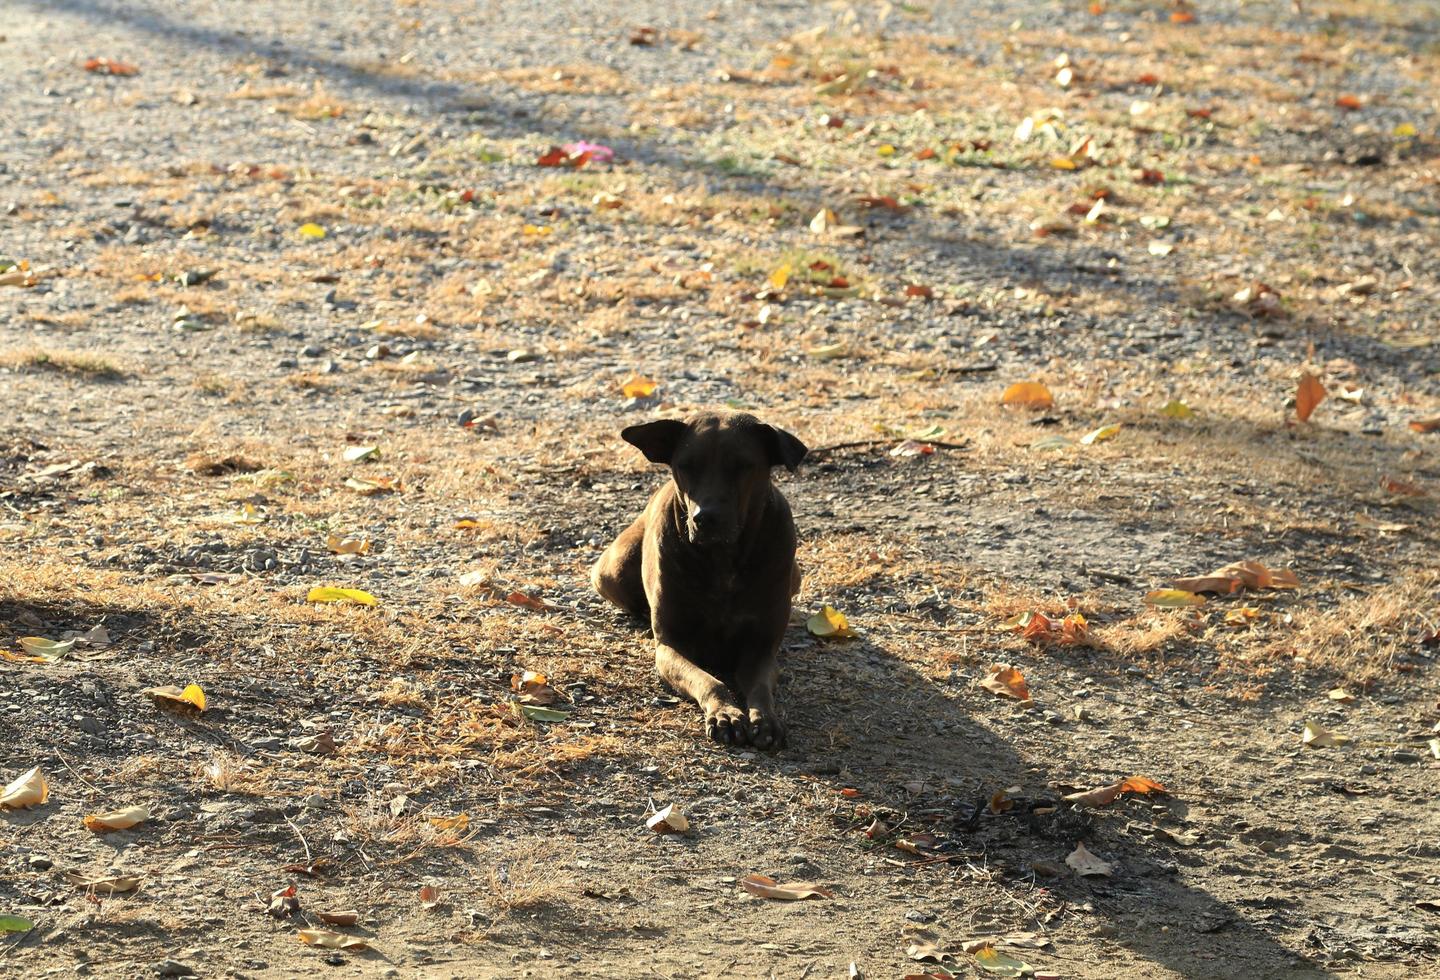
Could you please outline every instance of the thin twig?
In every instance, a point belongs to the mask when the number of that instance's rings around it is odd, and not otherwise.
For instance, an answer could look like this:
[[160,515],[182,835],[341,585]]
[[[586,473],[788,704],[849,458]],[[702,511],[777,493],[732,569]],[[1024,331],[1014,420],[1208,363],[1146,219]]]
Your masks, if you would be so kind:
[[[810,449],[807,455],[812,456],[844,449],[857,448],[864,448],[891,445],[905,440],[895,438],[854,441],[834,444]],[[914,441],[939,448],[959,450],[968,448],[968,443],[956,443],[922,439],[918,439]]]
[[105,792],[101,790],[72,767],[61,751],[57,747],[52,744],[51,748],[64,766],[68,771],[97,794],[103,796]]
[[296,835],[302,845],[305,855],[305,861],[307,866],[313,865],[313,860],[309,846],[299,829],[288,817],[282,817]]

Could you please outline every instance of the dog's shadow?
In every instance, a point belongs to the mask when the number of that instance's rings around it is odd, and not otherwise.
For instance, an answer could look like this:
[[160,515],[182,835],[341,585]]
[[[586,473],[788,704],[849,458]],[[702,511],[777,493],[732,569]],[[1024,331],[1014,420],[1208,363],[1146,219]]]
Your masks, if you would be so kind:
[[[1067,905],[1093,908],[1088,925],[1141,959],[1193,978],[1329,976],[1329,972],[1273,938],[1223,901],[1185,880],[1183,866],[1196,858],[1132,833],[1136,821],[1149,823],[1153,806],[1166,805],[1167,827],[1177,827],[1185,814],[1183,796],[1119,803],[1102,811],[1081,810],[1063,802],[1049,784],[1075,775],[1056,771],[1050,758],[1028,756],[975,717],[1005,718],[982,697],[1004,704],[962,677],[935,678],[869,639],[817,642],[791,628],[782,657],[781,701],[787,713],[791,740],[775,764],[792,765],[834,785],[838,800],[854,799],[858,815],[879,812],[904,822],[907,835],[931,835],[943,855],[988,868],[1019,893],[1037,886]],[[1114,878],[1080,878],[1063,863],[1080,842],[1118,867]],[[892,848],[894,858],[915,866],[914,874],[950,877],[946,863]],[[1010,810],[994,813],[989,805],[992,794],[1018,784],[1022,789]],[[860,815],[849,830],[858,859],[876,844],[865,837]]]

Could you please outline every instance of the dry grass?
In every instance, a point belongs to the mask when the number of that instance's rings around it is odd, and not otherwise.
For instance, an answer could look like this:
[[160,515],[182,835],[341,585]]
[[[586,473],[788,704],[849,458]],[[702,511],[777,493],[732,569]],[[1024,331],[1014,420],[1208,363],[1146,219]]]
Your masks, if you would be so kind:
[[492,853],[485,871],[486,892],[481,896],[487,906],[501,916],[567,903],[575,896],[578,884],[568,867],[573,857],[573,850],[561,842],[529,840],[509,845]]
[[0,367],[6,367],[19,371],[29,370],[50,371],[91,380],[118,380],[124,378],[128,373],[117,361],[101,355],[80,351],[32,348],[22,351],[0,354]]

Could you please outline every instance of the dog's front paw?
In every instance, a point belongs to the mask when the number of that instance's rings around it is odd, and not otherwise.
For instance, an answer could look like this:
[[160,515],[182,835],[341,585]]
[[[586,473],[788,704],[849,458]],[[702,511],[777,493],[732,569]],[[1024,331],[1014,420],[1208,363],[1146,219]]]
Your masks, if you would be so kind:
[[716,741],[728,745],[744,745],[750,741],[748,722],[745,714],[739,707],[726,702],[718,701],[706,705],[704,709],[704,719],[706,735]]
[[766,712],[752,708],[749,713],[750,743],[763,750],[778,749],[785,746],[787,739],[787,728],[774,711]]

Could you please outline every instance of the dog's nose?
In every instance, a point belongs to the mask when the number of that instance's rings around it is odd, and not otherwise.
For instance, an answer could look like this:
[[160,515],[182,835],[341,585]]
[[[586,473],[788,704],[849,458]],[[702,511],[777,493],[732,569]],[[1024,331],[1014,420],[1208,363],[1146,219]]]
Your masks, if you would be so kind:
[[708,531],[717,529],[720,524],[720,515],[711,509],[694,508],[691,513],[691,519],[697,530]]

